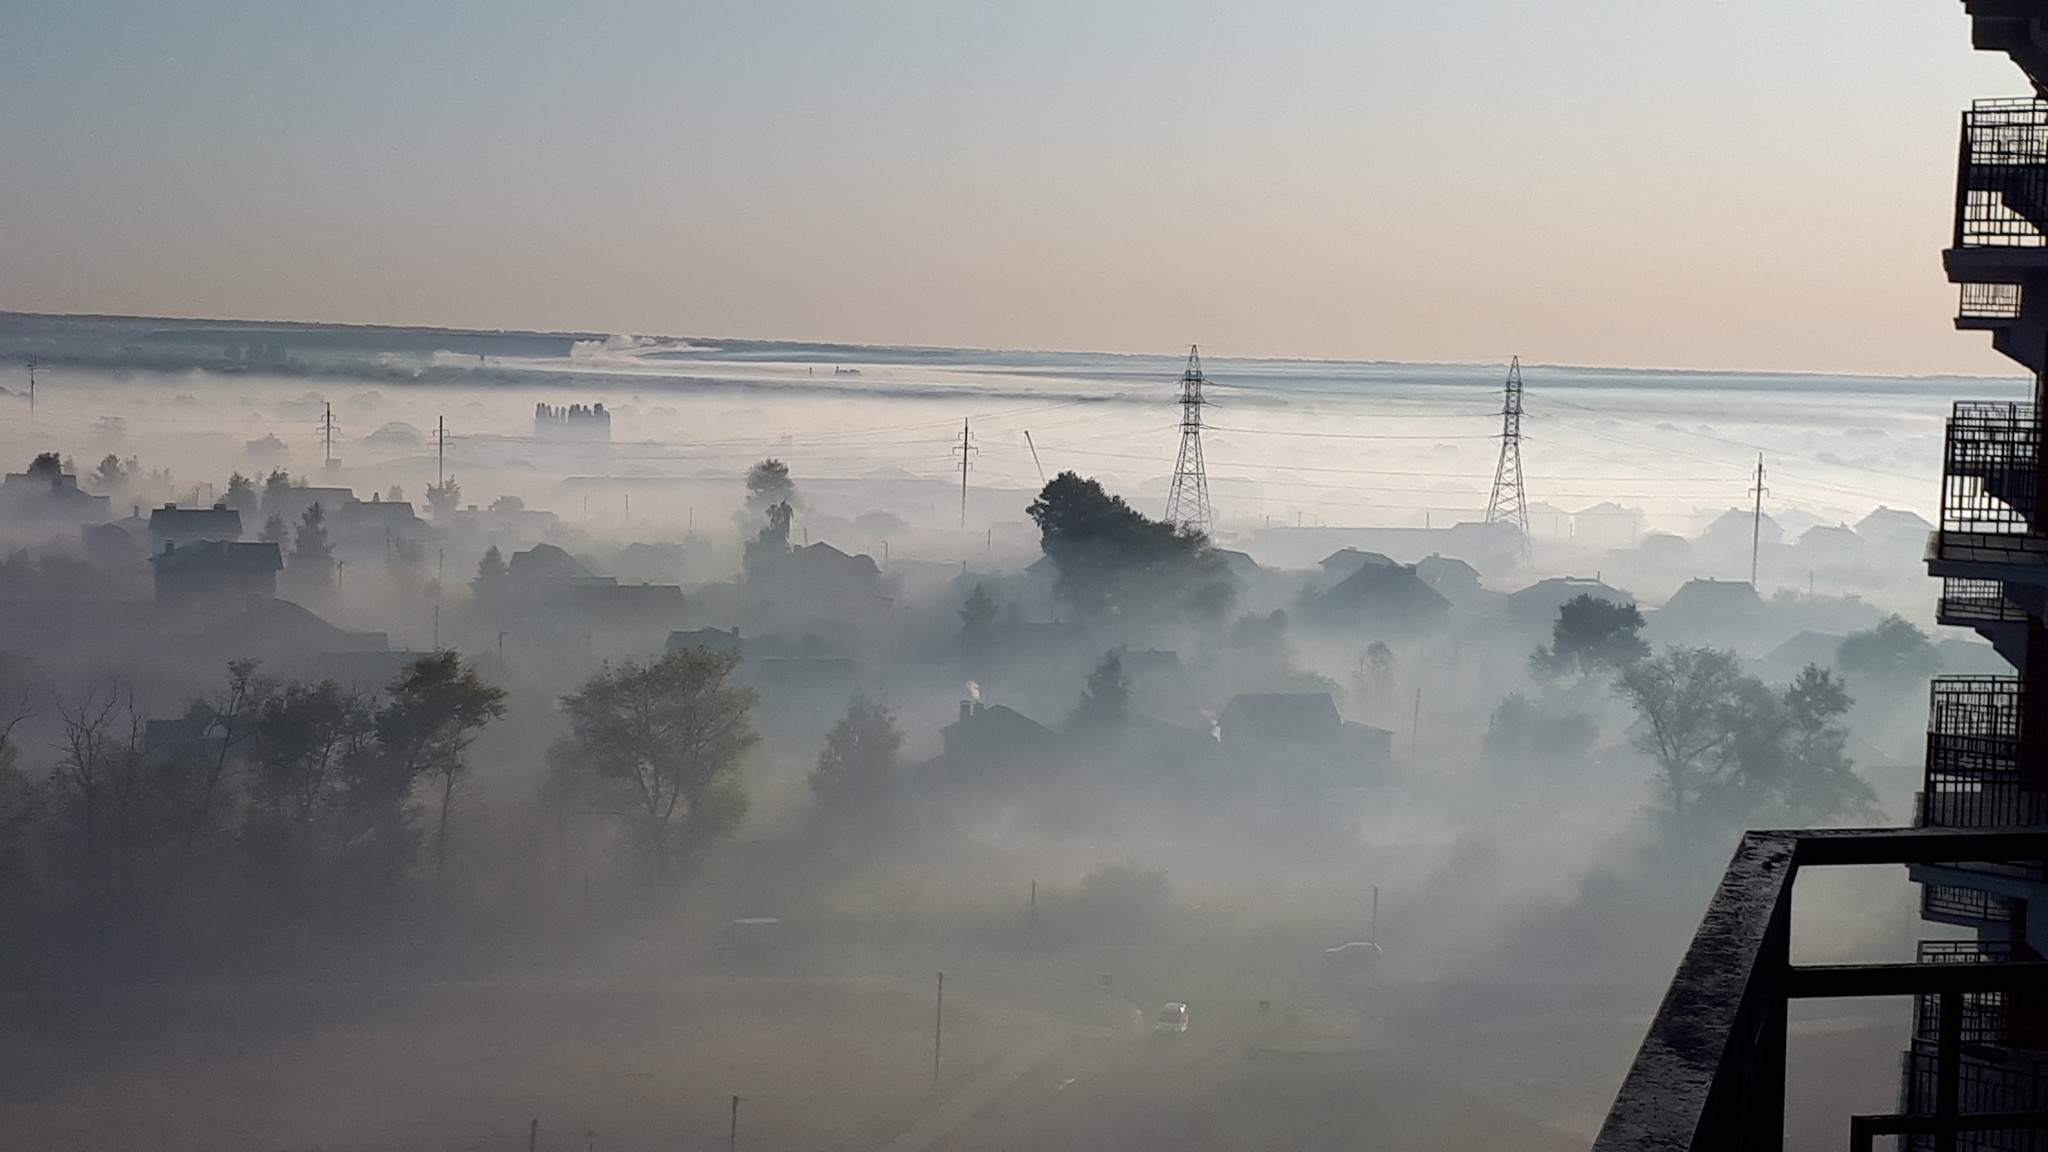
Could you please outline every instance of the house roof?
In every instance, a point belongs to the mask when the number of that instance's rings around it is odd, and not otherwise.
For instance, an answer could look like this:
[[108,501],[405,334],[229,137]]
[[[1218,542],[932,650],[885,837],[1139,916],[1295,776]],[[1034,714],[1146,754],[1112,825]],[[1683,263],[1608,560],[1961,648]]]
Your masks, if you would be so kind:
[[1319,561],[1319,566],[1332,575],[1353,573],[1366,566],[1397,566],[1397,562],[1390,557],[1380,553],[1362,550],[1348,546]]
[[1676,614],[1700,612],[1706,613],[1753,610],[1761,605],[1761,599],[1753,586],[1746,581],[1726,581],[1709,578],[1697,578],[1687,582],[1676,590],[1662,611]]
[[159,575],[172,574],[183,575],[270,572],[281,571],[283,564],[280,549],[276,543],[205,540],[182,547],[169,543],[164,551],[152,555],[150,559]]
[[664,649],[671,653],[693,648],[735,652],[742,650],[742,641],[737,626],[729,631],[709,627],[693,630],[676,630],[669,633]]
[[216,504],[209,508],[179,508],[172,503],[151,510],[149,517],[149,530],[154,534],[168,534],[187,535],[197,533],[206,533],[223,540],[238,539],[242,531],[242,520],[239,512],[222,504]]
[[1341,730],[1342,722],[1331,695],[1326,692],[1241,694],[1232,698],[1219,720],[1227,739],[1235,733],[1261,739],[1299,739]]
[[1435,615],[1449,610],[1449,600],[1420,578],[1415,568],[1391,563],[1389,567],[1365,563],[1325,595],[1324,602],[1334,607],[1395,611],[1411,615]]
[[593,573],[563,549],[551,544],[541,543],[528,550],[515,552],[508,561],[507,576],[521,580],[562,580],[589,579]]
[[1627,592],[1614,588],[1597,579],[1574,577],[1550,577],[1508,594],[1510,606],[1519,609],[1541,609],[1546,612],[1552,611],[1579,595],[1592,595],[1618,604],[1635,602],[1635,597]]
[[1480,584],[1480,574],[1474,566],[1464,560],[1435,553],[1413,565],[1414,573],[1426,583],[1440,591],[1447,587],[1462,589],[1477,588]]

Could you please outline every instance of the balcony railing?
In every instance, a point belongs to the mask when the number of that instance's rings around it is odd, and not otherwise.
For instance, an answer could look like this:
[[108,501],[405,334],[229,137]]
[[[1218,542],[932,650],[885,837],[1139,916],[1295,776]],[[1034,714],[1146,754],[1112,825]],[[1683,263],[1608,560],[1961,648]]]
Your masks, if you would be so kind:
[[2048,102],[2031,99],[1978,100],[1964,115],[1958,177],[1954,247],[2048,247]]
[[2041,428],[2032,404],[1960,402],[1954,406],[1945,437],[1942,527],[1944,532],[2027,532],[2031,526],[2030,515],[2036,504],[2041,457]]
[[2021,315],[2022,293],[2020,284],[1964,282],[1960,286],[1958,316],[1967,319],[1990,320],[2015,320]]
[[2039,778],[2023,777],[2023,687],[2015,677],[1937,677],[1932,683],[1924,784],[1916,823],[1929,827],[1974,828],[2017,826],[2048,822],[2048,792]]
[[1947,957],[1904,964],[1797,966],[1790,964],[1791,895],[1798,870],[1811,866],[1945,863],[1958,861],[2037,862],[2048,858],[2048,829],[1973,830],[1873,829],[1747,833],[1729,865],[1597,1138],[1595,1152],[1783,1152],[1787,1006],[1793,998],[1925,996],[1935,998],[1932,1041],[1909,1053],[1900,1114],[1847,1117],[1851,1147],[1869,1150],[1878,1134],[1901,1135],[1914,1146],[1957,1149],[1966,1133],[1973,1146],[2029,1148],[2048,1137],[2048,1084],[1989,1082],[1979,1072],[2004,1072],[1965,1053],[1966,997],[2048,994],[2048,962],[1961,963]]
[[1970,920],[1986,923],[2004,923],[2011,921],[2011,909],[2007,902],[1981,889],[1957,885],[1924,884],[1922,892],[1921,911],[1924,917]]
[[1942,624],[1968,626],[1973,624],[2025,623],[2029,617],[2025,609],[2007,599],[2004,582],[1995,580],[1949,577],[1944,580],[1942,593],[1937,608],[1937,620]]

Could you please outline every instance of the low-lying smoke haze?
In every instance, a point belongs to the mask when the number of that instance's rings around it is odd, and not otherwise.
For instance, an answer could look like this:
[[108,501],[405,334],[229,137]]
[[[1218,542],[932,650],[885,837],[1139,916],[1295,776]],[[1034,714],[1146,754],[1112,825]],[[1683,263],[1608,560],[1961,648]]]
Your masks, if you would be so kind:
[[[1205,358],[1210,536],[1159,524],[1180,439],[1179,350],[1143,356],[15,315],[0,317],[8,471],[0,578],[0,919],[17,979],[0,1112],[36,1142],[106,1147],[711,1146],[738,1121],[759,1147],[1581,1147],[1595,1128],[1738,826],[1904,819],[1914,805],[1917,706],[1929,674],[1995,669],[1991,647],[1931,631],[1917,558],[1934,511],[1945,395],[2022,393],[2008,381],[1624,371],[1523,364],[1529,539],[1481,522],[1498,454],[1503,366]],[[1887,1073],[1853,1063],[1906,1027],[1888,1008],[1802,1015],[1794,1028],[1793,1120],[1819,1137],[1843,1110],[1882,1107]],[[1803,889],[1801,955],[1862,958],[1910,948],[1911,893],[1887,875]],[[1662,675],[1683,680],[1742,751],[1716,764],[1664,757],[1646,737]]]
[[[683,3],[0,4],[0,1150],[817,1149],[862,1152],[1583,1149],[1594,1139],[1742,829],[1915,824],[1926,814],[1929,680],[1976,690],[1966,724],[2021,723],[2007,675],[2031,592],[1924,574],[1929,535],[1961,506],[2002,532],[2034,518],[2032,384],[1972,332],[1932,254],[1957,235],[1955,108],[2021,83],[1958,36],[1967,15],[1934,0],[1187,4]],[[1896,1110],[1911,1003],[1799,1001],[1787,1029],[1787,1149],[1837,1148],[1844,1115]],[[1801,876],[1791,949],[1800,964],[1919,958],[1921,895],[1894,867]],[[1964,285],[1964,307],[2024,351],[2037,312],[2011,285]],[[1945,420],[1959,397],[1982,403],[1979,472],[1944,477]],[[1986,219],[2001,258],[2040,238],[2032,201]]]

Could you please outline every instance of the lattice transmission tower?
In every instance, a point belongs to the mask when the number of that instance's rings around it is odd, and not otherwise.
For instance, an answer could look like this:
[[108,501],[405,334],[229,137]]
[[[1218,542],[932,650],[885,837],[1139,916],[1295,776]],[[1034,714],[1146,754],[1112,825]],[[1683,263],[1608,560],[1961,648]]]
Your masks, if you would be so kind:
[[1501,450],[1486,515],[1486,522],[1511,524],[1519,530],[1526,541],[1529,530],[1521,455],[1521,430],[1523,387],[1518,356],[1512,358],[1506,382],[1502,415],[1503,425]]
[[1203,377],[1198,347],[1191,345],[1184,371],[1180,379],[1182,415],[1180,448],[1165,513],[1166,522],[1207,533],[1212,528],[1212,515],[1201,439],[1202,410],[1206,403],[1202,393]]

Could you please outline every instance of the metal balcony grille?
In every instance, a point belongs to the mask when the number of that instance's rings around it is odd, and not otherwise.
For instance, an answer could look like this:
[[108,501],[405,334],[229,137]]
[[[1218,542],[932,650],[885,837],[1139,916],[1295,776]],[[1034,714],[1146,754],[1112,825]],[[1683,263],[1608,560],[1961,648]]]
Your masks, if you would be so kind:
[[1923,886],[1921,905],[1923,915],[1968,919],[1990,923],[2010,922],[2011,910],[2006,902],[1980,889],[1961,886],[1927,884]]
[[[1957,1109],[1963,1113],[2027,1112],[2038,1109],[2048,1098],[2048,1074],[2032,1062],[1996,1063],[1966,1051],[1957,1064]],[[1924,1114],[1935,1110],[1937,1094],[1938,1060],[1932,1046],[1918,1041],[1906,1054],[1900,1108],[1904,1114]],[[1954,1147],[1960,1152],[2048,1152],[2048,1134],[2037,1128],[1958,1133]],[[1931,1152],[1937,1147],[1932,1135],[1900,1137],[1899,1148]],[[1967,1034],[1972,1019],[1966,1008],[1963,1024]],[[1964,1044],[1979,1043],[1965,1038]]]
[[1945,579],[1937,611],[1938,621],[1945,624],[1967,625],[1975,623],[2024,623],[2028,618],[2026,611],[2006,598],[2004,585],[2002,581],[1951,577]]
[[1934,827],[2006,827],[2048,822],[2048,796],[2039,780],[2022,779],[2022,683],[2014,677],[1940,677],[1932,683],[1924,789],[1920,801],[1919,824]]
[[2036,247],[2048,245],[2048,102],[2030,99],[1979,100],[1964,114],[1954,241],[1956,247]]
[[2017,319],[2021,313],[2021,286],[2016,283],[1961,283],[1958,310],[1958,317],[1982,319]]
[[2032,404],[1961,402],[1955,404],[1945,440],[1942,527],[1943,533],[2025,534],[2030,531],[2038,494],[2041,430]]

